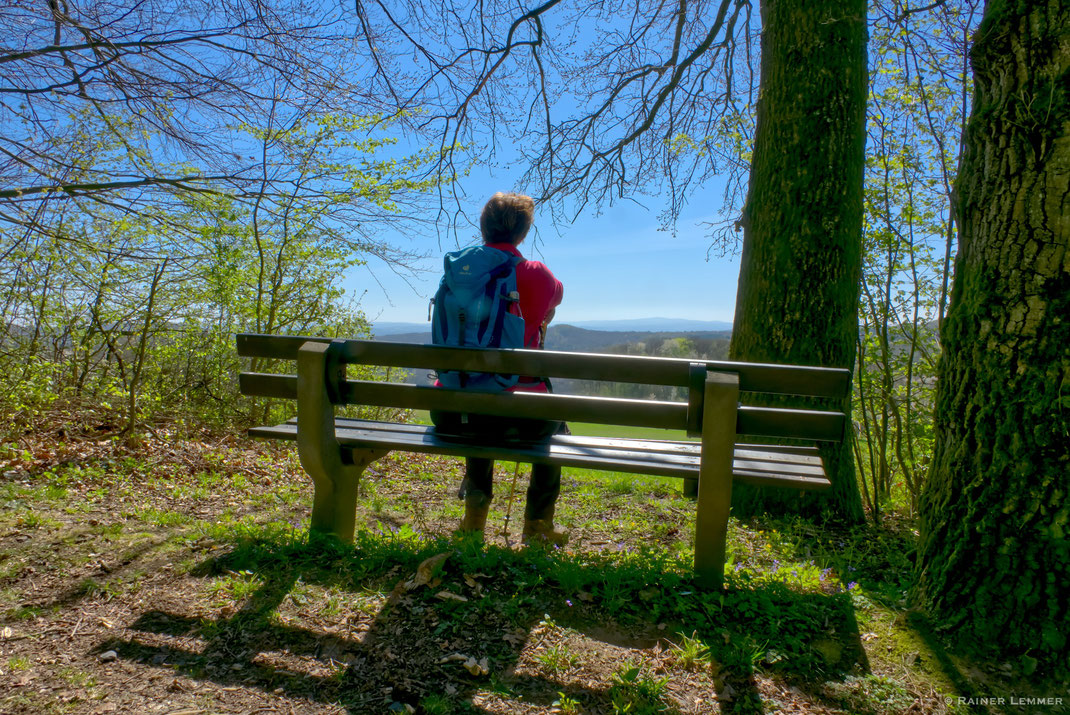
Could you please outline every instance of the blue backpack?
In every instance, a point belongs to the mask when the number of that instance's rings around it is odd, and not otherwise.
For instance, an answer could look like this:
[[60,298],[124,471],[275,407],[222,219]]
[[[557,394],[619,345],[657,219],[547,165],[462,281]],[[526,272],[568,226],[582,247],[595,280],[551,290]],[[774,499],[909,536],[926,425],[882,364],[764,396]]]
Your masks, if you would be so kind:
[[[480,245],[445,254],[443,278],[432,302],[432,344],[457,347],[523,348],[525,328],[523,318],[510,312],[511,307],[519,301],[515,268],[523,259],[498,249]],[[519,376],[476,372],[440,371],[437,378],[442,386],[453,389],[466,388],[488,391],[502,391],[517,383]]]

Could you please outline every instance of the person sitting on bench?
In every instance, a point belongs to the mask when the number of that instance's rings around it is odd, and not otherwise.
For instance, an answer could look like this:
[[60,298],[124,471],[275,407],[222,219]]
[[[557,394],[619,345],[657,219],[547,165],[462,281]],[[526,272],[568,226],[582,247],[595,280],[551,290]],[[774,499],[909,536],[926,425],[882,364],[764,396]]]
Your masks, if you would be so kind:
[[[524,348],[543,348],[546,328],[563,298],[563,285],[543,263],[524,259],[519,249],[534,221],[534,202],[531,197],[519,194],[498,192],[488,201],[481,213],[480,226],[483,244],[523,259],[515,266],[520,313],[524,321]],[[504,439],[539,440],[566,430],[563,422],[432,411],[431,418],[439,432],[467,436],[500,437]],[[559,545],[567,541],[567,534],[555,527],[553,519],[561,481],[561,466],[534,463],[527,493],[522,538],[525,543],[533,540]],[[459,494],[465,500],[465,512],[460,528],[463,532],[483,534],[492,497],[494,461],[486,458],[467,457],[464,480]],[[547,380],[536,377],[521,377],[517,385],[508,389],[541,392],[549,391]]]

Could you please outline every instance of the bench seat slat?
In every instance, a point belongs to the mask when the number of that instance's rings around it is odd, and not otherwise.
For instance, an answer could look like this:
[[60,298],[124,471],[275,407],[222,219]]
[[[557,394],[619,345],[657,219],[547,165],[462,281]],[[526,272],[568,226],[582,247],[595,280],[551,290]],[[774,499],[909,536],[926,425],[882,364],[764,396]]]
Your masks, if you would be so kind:
[[[641,439],[604,437],[593,437],[567,434],[555,436],[555,441],[563,445],[567,444],[586,445],[595,443],[604,447],[629,449],[635,451],[648,451],[661,452],[670,446],[699,455],[702,445],[697,441]],[[343,427],[349,426],[358,427],[371,422],[382,426],[376,428],[385,431],[393,429],[409,432],[423,432],[429,429],[427,425],[382,422],[339,417],[335,419],[336,426]],[[296,418],[288,422],[295,425]]]
[[[550,463],[566,466],[648,474],[659,476],[694,478],[698,474],[700,457],[693,443],[668,441],[646,441],[646,449],[633,449],[630,440],[592,437],[557,436],[544,443],[520,443],[478,444],[459,438],[443,438],[430,427],[339,418],[335,435],[342,445],[354,448],[382,448],[456,456],[478,456],[515,461]],[[800,454],[774,447],[767,451],[762,445],[744,445],[736,449],[733,465],[733,476],[740,481],[761,486],[788,486],[799,489],[824,489],[830,485],[824,476],[820,458],[812,453]],[[252,436],[275,439],[296,440],[297,426],[292,422],[272,427],[260,427],[249,430]]]
[[[693,440],[662,440],[566,435],[556,435],[554,439],[555,444],[615,448],[641,452],[646,451],[662,454],[670,451],[699,456],[701,452],[701,443]],[[814,465],[819,469],[821,465],[818,448],[812,446],[793,445],[736,444],[736,458],[779,463],[797,463],[801,465]],[[409,433],[424,433],[429,429],[428,425],[383,422],[340,417],[335,420],[336,426],[358,428],[374,425],[377,432],[386,433],[393,431]],[[287,424],[296,425],[296,419],[290,419]]]
[[[551,439],[553,456],[558,456],[616,450],[621,454],[647,455],[658,460],[670,460],[689,470],[697,471],[701,453],[701,443],[688,441],[627,439],[589,436],[557,435]],[[797,473],[818,476],[823,475],[822,464],[816,448],[808,447],[752,445],[738,445],[735,451],[736,466],[741,470],[760,472],[783,472],[789,464]],[[428,426],[377,422],[338,417],[335,424],[340,428],[372,430],[376,436],[385,437],[395,430],[410,434],[426,434],[441,437]],[[514,443],[504,445],[508,450],[521,443]],[[294,419],[286,424],[297,424]],[[458,443],[468,443],[459,439]]]

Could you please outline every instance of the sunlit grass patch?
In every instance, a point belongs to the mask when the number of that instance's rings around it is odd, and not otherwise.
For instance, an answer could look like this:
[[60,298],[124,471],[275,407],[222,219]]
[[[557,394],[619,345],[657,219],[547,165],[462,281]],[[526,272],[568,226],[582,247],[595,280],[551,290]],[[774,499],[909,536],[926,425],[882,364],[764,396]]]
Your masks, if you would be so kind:
[[630,661],[621,665],[611,677],[611,685],[609,695],[615,713],[624,713],[642,715],[671,712],[669,706],[663,702],[669,680],[668,676],[656,676],[640,663]]
[[212,606],[216,608],[238,605],[263,587],[263,580],[259,575],[244,570],[237,572],[231,571],[210,581],[204,588],[204,592],[210,599]]
[[124,531],[124,524],[119,521],[110,521],[89,525],[89,533],[102,537],[108,540],[112,540],[122,535]]
[[5,616],[15,621],[27,621],[36,619],[45,612],[45,608],[38,606],[18,606],[7,613]]
[[825,686],[832,697],[840,701],[844,708],[858,715],[893,715],[908,711],[917,699],[899,683],[885,676],[868,674],[863,676],[851,676],[841,683],[830,683]]
[[35,529],[54,528],[60,526],[62,523],[54,519],[35,510],[26,510],[19,513],[16,518],[16,523],[19,527],[27,529]]
[[19,672],[29,670],[32,664],[29,658],[25,656],[13,656],[7,660],[7,669],[14,672]]
[[127,589],[133,586],[133,582],[127,583],[121,578],[114,578],[106,580],[100,580],[92,578],[85,578],[75,587],[75,593],[82,596],[92,598],[98,598],[106,600],[110,600],[120,595]]
[[542,671],[552,676],[556,676],[575,668],[580,658],[573,653],[567,643],[558,642],[543,651],[536,654],[534,658],[540,665]]
[[176,511],[165,511],[152,508],[138,510],[134,512],[134,517],[140,521],[155,525],[161,527],[171,527],[189,523],[193,520],[189,515]]
[[697,632],[692,631],[691,635],[682,635],[678,637],[678,643],[672,643],[670,650],[677,666],[686,671],[698,670],[709,667],[711,663],[710,648],[702,639],[697,636]]
[[48,484],[40,491],[40,498],[48,502],[55,502],[64,501],[68,499],[70,492],[66,487],[56,484]]
[[63,666],[57,671],[57,675],[65,682],[76,687],[91,688],[97,685],[97,680],[93,675],[73,666]]

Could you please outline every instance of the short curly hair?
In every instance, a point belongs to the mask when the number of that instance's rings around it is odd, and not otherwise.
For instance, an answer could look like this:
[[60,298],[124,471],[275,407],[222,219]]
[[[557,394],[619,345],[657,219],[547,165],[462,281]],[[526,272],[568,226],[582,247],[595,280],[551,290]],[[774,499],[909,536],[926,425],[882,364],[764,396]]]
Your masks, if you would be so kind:
[[518,245],[526,236],[533,223],[534,217],[534,201],[530,196],[514,193],[496,192],[483,208],[480,219],[480,229],[484,243],[508,243]]

